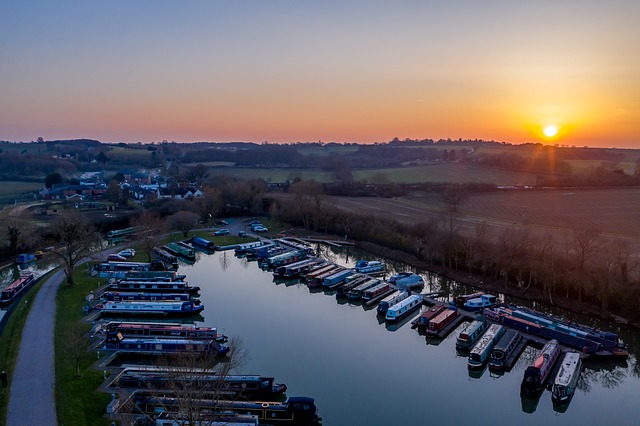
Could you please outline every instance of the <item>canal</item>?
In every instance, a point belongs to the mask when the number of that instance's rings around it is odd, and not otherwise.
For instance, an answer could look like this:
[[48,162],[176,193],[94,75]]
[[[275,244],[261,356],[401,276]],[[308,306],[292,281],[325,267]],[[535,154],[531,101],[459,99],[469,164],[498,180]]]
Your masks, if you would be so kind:
[[[537,400],[522,400],[518,392],[523,372],[535,357],[536,349],[528,347],[510,372],[498,376],[487,370],[470,375],[465,358],[456,354],[455,343],[456,330],[443,340],[427,339],[409,326],[408,320],[392,327],[376,316],[376,310],[336,299],[335,295],[323,291],[313,292],[305,285],[294,282],[275,282],[271,273],[260,270],[257,263],[235,257],[232,250],[208,255],[200,252],[194,265],[181,265],[180,272],[186,274],[188,282],[202,287],[204,325],[217,327],[227,335],[240,337],[250,358],[239,373],[270,375],[288,386],[287,396],[314,396],[324,425],[333,426],[349,425],[500,424],[534,425],[545,424],[599,424],[636,425],[640,416],[640,372],[637,363],[639,333],[611,323],[600,324],[591,319],[576,317],[572,319],[621,333],[632,354],[626,362],[587,362],[579,383],[579,388],[569,406],[563,409],[553,406],[550,391],[545,391]],[[441,290],[461,294],[472,289],[419,271],[428,280],[423,292]],[[323,249],[325,255],[341,265],[352,266],[358,258],[374,258],[354,250]],[[405,266],[394,262],[393,269],[401,270]],[[505,299],[509,302],[525,303],[520,300]]]

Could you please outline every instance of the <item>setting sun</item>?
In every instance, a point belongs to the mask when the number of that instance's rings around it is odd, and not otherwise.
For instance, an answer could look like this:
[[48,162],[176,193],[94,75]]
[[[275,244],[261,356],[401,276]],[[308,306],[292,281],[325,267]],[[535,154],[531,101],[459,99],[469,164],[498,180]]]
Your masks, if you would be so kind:
[[558,132],[558,130],[556,126],[550,125],[548,126],[546,126],[543,130],[543,132],[545,136],[550,138],[556,136]]

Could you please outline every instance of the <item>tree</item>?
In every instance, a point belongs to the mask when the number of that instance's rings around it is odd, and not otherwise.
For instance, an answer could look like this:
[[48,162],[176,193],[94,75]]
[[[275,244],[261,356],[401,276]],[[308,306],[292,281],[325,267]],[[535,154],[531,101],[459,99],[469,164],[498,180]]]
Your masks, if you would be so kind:
[[52,228],[54,238],[60,245],[60,250],[55,250],[52,252],[62,260],[64,271],[67,279],[67,283],[70,287],[74,284],[73,273],[75,268],[83,259],[100,246],[100,238],[94,230],[80,213],[74,210],[69,210],[62,213],[54,222]]
[[80,365],[81,367],[81,362],[87,354],[89,348],[90,340],[87,336],[87,328],[81,324],[77,324],[66,331],[66,334],[64,352],[65,357],[74,363],[76,372],[76,376],[81,376]]
[[104,152],[100,152],[96,158],[96,162],[97,161],[104,164],[110,161],[110,159]]
[[444,188],[440,194],[441,200],[447,205],[447,209],[453,212],[457,212],[460,205],[464,203],[468,197],[468,193],[465,189],[458,186],[449,186]]
[[168,218],[169,227],[173,230],[178,230],[182,232],[184,237],[188,237],[188,232],[197,224],[199,217],[196,213],[189,211],[179,211],[173,215]]
[[45,186],[49,189],[51,189],[54,184],[59,184],[63,182],[63,180],[62,176],[58,173],[54,173],[47,175],[45,179]]
[[147,258],[150,263],[153,248],[157,246],[164,232],[166,225],[165,221],[158,215],[145,210],[136,218],[132,222],[133,226],[139,229],[137,233],[137,241],[143,252],[147,254]]
[[12,223],[7,226],[8,237],[9,243],[9,250],[11,254],[17,254],[18,246],[19,244],[20,230],[16,223]]

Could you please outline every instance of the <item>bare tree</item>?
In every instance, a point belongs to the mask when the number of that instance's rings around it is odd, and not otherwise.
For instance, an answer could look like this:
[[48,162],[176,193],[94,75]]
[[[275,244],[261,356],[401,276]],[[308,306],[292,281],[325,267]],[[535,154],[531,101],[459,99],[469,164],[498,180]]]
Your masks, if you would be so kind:
[[169,227],[173,230],[178,230],[182,232],[184,237],[187,237],[190,230],[194,228],[194,227],[198,221],[199,217],[196,213],[189,211],[179,211],[168,218]]
[[65,357],[74,363],[76,371],[76,377],[81,375],[80,367],[82,359],[86,356],[90,345],[90,340],[87,336],[88,328],[79,323],[73,326],[66,332],[64,352]]
[[144,211],[143,213],[131,222],[138,229],[137,236],[137,242],[141,248],[147,255],[148,261],[151,261],[151,256],[153,248],[159,244],[166,227],[165,221],[157,215],[148,211]]
[[457,212],[460,205],[464,203],[468,197],[468,193],[465,189],[458,186],[449,186],[444,188],[440,194],[442,202],[446,204],[446,209],[453,212]]
[[101,241],[99,236],[80,213],[74,210],[69,210],[62,213],[54,222],[52,228],[54,237],[60,244],[60,249],[52,252],[62,260],[64,271],[67,279],[67,283],[70,287],[74,284],[73,275],[73,271],[80,261],[101,245]]

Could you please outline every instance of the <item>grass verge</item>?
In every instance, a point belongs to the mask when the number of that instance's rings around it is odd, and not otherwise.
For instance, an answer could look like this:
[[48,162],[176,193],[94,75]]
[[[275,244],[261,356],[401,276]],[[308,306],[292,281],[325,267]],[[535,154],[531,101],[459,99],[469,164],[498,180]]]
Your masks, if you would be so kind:
[[[88,350],[80,351],[75,350],[83,341],[77,342],[77,334],[71,331],[81,328],[88,332],[92,325],[83,322],[84,313],[85,297],[89,292],[97,287],[98,280],[90,276],[86,267],[82,266],[76,269],[74,276],[75,283],[73,287],[66,286],[64,282],[60,287],[57,294],[57,301],[55,335],[56,404],[58,423],[67,426],[100,425],[109,425],[110,421],[105,417],[106,407],[111,398],[109,394],[96,390],[103,381],[103,373],[92,368],[93,363],[97,361],[96,355]],[[76,360],[79,366],[80,376],[76,370]],[[89,343],[84,339],[84,344]]]

